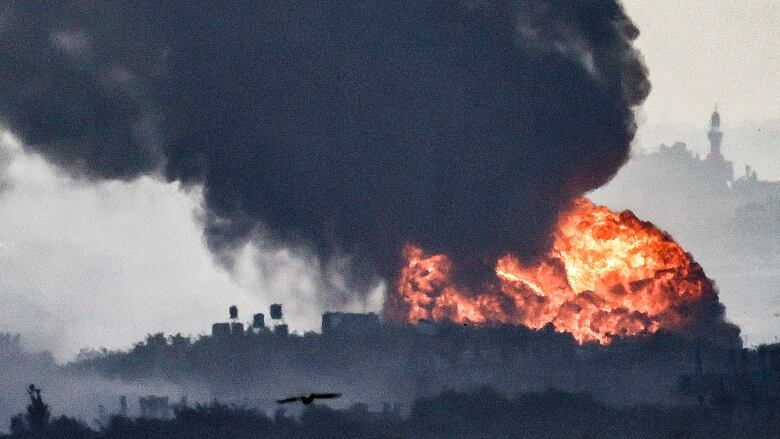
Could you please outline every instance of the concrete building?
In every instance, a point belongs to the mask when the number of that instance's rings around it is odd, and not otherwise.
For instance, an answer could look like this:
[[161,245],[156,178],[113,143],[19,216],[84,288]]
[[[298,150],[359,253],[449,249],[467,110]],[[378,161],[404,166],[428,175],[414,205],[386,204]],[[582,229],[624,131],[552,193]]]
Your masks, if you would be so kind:
[[225,338],[230,336],[231,332],[231,328],[229,323],[214,323],[212,326],[212,336],[215,338]]
[[359,313],[331,312],[325,312],[322,316],[322,320],[321,327],[323,334],[333,333],[339,331],[346,331],[354,333],[374,331],[380,327],[380,321],[378,315],[374,313],[363,314]]

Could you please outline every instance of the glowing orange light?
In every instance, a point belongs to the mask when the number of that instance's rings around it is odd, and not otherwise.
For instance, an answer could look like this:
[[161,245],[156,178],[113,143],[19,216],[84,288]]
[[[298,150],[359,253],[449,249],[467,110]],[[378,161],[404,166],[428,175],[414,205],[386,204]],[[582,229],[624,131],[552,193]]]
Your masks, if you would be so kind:
[[495,266],[496,282],[485,291],[473,292],[455,284],[450,280],[453,265],[446,255],[426,253],[415,245],[407,244],[402,253],[404,264],[397,283],[398,304],[406,309],[394,313],[413,323],[423,319],[438,321],[449,320],[457,323],[490,324],[506,323],[539,328],[551,322],[559,332],[570,332],[579,343],[593,341],[608,344],[613,337],[655,332],[662,327],[673,330],[684,324],[689,317],[681,310],[700,299],[711,285],[701,269],[669,236],[651,224],[638,219],[630,212],[616,213],[580,197],[559,219],[552,248],[546,256],[532,266],[525,266],[512,254],[501,257]]

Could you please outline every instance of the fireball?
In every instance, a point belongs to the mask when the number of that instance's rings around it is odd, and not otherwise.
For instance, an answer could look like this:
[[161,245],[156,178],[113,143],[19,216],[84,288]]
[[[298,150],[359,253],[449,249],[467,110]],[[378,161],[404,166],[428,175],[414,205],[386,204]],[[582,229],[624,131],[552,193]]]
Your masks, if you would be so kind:
[[653,333],[662,328],[672,331],[680,329],[694,317],[687,311],[714,290],[700,266],[667,234],[648,222],[642,221],[629,211],[618,213],[579,197],[558,220],[552,248],[533,264],[523,264],[515,255],[507,254],[495,261],[495,281],[483,291],[471,291],[452,282],[453,264],[445,254],[428,254],[418,246],[407,244],[402,253],[403,264],[397,283],[396,292],[401,309],[391,313],[413,324],[423,319],[480,325],[501,324],[522,325],[537,329],[551,323],[557,331],[570,333],[580,343],[593,341],[607,345],[615,336],[629,336]]

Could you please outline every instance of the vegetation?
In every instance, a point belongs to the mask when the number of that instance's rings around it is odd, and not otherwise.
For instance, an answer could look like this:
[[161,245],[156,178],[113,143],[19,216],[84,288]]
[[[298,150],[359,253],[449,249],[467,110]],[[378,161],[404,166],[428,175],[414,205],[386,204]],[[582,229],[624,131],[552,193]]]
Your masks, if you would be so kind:
[[407,417],[388,411],[372,412],[359,405],[342,411],[318,405],[306,407],[299,417],[289,417],[279,410],[272,418],[257,410],[216,403],[192,406],[176,405],[172,419],[135,419],[119,416],[112,417],[106,425],[94,429],[79,421],[64,416],[47,422],[41,431],[33,429],[29,422],[14,418],[11,431],[4,439],[29,438],[143,438],[190,439],[227,437],[236,439],[251,438],[413,438],[632,438],[777,438],[780,433],[780,411],[775,407],[758,407],[751,411],[739,413],[717,405],[685,406],[637,406],[617,408],[602,404],[585,395],[565,393],[552,390],[509,397],[487,387],[465,392],[445,391],[437,396],[415,400]]

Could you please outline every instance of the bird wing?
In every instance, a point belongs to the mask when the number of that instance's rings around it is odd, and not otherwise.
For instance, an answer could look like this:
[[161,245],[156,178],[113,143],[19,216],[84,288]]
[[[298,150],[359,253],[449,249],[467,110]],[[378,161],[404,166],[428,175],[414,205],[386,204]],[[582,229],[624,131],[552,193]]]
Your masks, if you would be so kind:
[[303,398],[299,396],[295,396],[297,397],[290,397],[285,399],[277,400],[276,402],[280,404],[299,401]]
[[317,393],[310,395],[314,398],[321,399],[326,399],[337,398],[341,396],[343,394],[339,393]]

